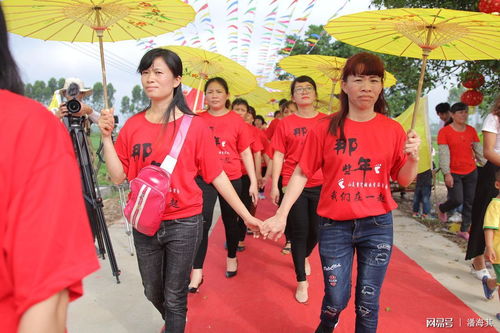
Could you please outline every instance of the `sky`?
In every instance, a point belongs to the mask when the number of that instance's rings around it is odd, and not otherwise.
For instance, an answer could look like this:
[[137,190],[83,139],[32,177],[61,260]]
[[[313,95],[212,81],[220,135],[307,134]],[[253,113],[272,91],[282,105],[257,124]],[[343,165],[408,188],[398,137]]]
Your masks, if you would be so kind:
[[[134,85],[140,84],[140,78],[136,71],[137,64],[146,51],[145,46],[180,45],[184,39],[191,45],[219,52],[242,63],[254,74],[272,77],[273,64],[280,59],[263,36],[267,30],[262,27],[269,24],[266,15],[275,8],[277,21],[288,13],[291,17],[286,29],[286,34],[294,32],[302,35],[309,24],[324,24],[335,14],[339,16],[362,11],[369,10],[370,0],[316,0],[313,7],[305,11],[311,0],[294,1],[290,0],[207,0],[188,0],[195,10],[199,10],[203,4],[208,3],[204,11],[200,11],[194,23],[179,31],[140,41],[123,41],[112,43],[103,43],[106,62],[107,81],[115,86],[115,105],[119,107],[122,96],[129,95]],[[87,43],[70,43],[54,41],[44,41],[10,34],[10,46],[21,72],[23,81],[32,83],[37,80],[47,81],[50,77],[80,77],[88,87],[101,80],[101,72],[98,45]],[[231,31],[228,27],[230,15],[234,15],[234,8],[238,6],[240,34],[243,29],[245,17],[243,13],[252,6],[256,7],[255,13],[251,15],[252,25],[251,46],[244,46],[239,35],[238,48],[230,48]],[[434,105],[447,99],[448,93],[441,87],[430,92],[429,97],[429,113],[431,122],[438,122],[434,110]],[[210,17],[210,23],[214,26],[211,43],[206,24],[207,18],[201,23],[201,17]],[[292,19],[302,17],[308,13],[307,21]]]

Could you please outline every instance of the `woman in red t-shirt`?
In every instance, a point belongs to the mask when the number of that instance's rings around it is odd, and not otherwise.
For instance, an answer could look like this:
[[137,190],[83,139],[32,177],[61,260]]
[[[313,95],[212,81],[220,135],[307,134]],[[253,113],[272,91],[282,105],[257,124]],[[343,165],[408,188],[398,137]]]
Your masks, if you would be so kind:
[[[242,98],[236,98],[231,105],[232,110],[239,115],[240,115],[247,125],[251,142],[250,148],[253,155],[257,184],[258,186],[262,181],[262,154],[264,147],[260,138],[260,133],[263,132],[253,125],[254,117],[251,111],[250,106],[246,100]],[[241,179],[242,185],[241,199],[251,214],[255,216],[257,202],[252,202],[252,198],[249,191],[251,182],[243,162],[241,164],[242,175]],[[240,251],[245,251],[245,245],[244,241],[247,233],[247,228],[243,221],[239,218],[240,235],[237,250]]]
[[383,92],[384,65],[378,56],[367,53],[359,53],[348,59],[342,72],[341,111],[320,121],[308,134],[300,160],[289,182],[282,202],[275,216],[267,220],[261,228],[262,235],[275,239],[280,237],[286,225],[288,212],[308,181],[318,170],[322,169],[324,179],[317,211],[321,218],[319,233],[319,248],[324,278],[325,291],[317,333],[332,332],[338,322],[340,313],[347,305],[351,294],[353,258],[357,253],[356,314],[356,331],[375,332],[377,328],[380,291],[392,250],[393,235],[391,211],[397,206],[390,193],[390,178],[396,180],[403,186],[407,186],[415,177],[417,172],[419,139],[413,130],[407,136],[400,124],[384,115],[386,108]]
[[[249,194],[255,204],[258,199],[258,192],[254,164],[250,147],[252,140],[248,131],[248,126],[239,115],[228,109],[230,105],[229,99],[229,89],[227,83],[223,78],[217,77],[208,80],[205,86],[205,102],[208,106],[208,110],[199,114],[207,123],[211,131],[212,136],[218,149],[217,153],[222,166],[236,191],[240,196],[242,171],[241,165],[243,161],[250,180]],[[203,191],[204,200],[203,205],[204,227],[203,239],[195,259],[191,277],[190,292],[196,292],[202,281],[202,269],[208,243],[208,232],[211,226],[214,206],[217,196],[212,186],[206,184],[201,178],[197,176],[197,183]],[[221,209],[221,214],[225,230],[227,250],[226,269],[226,278],[234,277],[237,273],[238,264],[236,254],[240,232],[237,214],[224,198],[219,195],[219,201]]]
[[195,116],[186,104],[181,87],[182,63],[178,55],[169,50],[159,48],[151,50],[144,55],[138,67],[143,87],[151,102],[148,108],[130,118],[121,130],[114,145],[111,136],[114,125],[113,110],[103,110],[99,122],[103,140],[106,165],[112,181],[118,185],[126,179],[134,179],[142,168],[148,165],[161,163],[170,151],[182,118],[188,116],[194,116],[171,177],[170,191],[160,228],[156,234],[151,237],[134,230],[134,242],[145,295],[160,312],[165,321],[166,328],[165,332],[183,332],[186,324],[187,298],[187,287],[194,256],[201,241],[203,232],[202,201],[202,192],[193,180],[199,173],[207,183],[211,183],[243,219],[249,226],[257,226],[258,220],[252,217],[238,197],[221,165],[217,160],[217,150],[212,140],[206,140],[211,134],[207,124],[201,117]]
[[471,214],[478,174],[476,164],[476,159],[483,164],[485,163],[482,152],[482,147],[476,131],[473,127],[466,124],[468,116],[468,106],[460,102],[452,105],[450,111],[453,121],[438,132],[438,143],[440,162],[440,167],[444,175],[445,184],[448,190],[448,200],[437,207],[439,219],[445,223],[447,219],[446,212],[463,205],[462,214],[462,222],[457,236],[469,240],[469,234],[468,232],[471,225]]
[[[278,187],[278,181],[281,176],[283,190],[287,187],[289,180],[303,152],[303,146],[308,132],[321,119],[327,116],[315,110],[315,103],[317,98],[316,85],[313,79],[307,76],[299,76],[291,84],[291,94],[293,102],[297,105],[297,111],[283,118],[278,124],[271,141],[274,151],[272,177],[271,199],[276,205],[280,201],[280,191]],[[296,300],[301,303],[306,303],[308,299],[308,284],[306,276],[310,274],[310,267],[308,258],[317,243],[317,230],[319,223],[319,217],[316,212],[323,180],[321,170],[316,173],[308,182],[297,200],[292,207],[287,222],[287,240],[291,242],[291,252],[295,268],[297,284],[295,295]],[[288,109],[291,104],[284,103],[281,110]]]

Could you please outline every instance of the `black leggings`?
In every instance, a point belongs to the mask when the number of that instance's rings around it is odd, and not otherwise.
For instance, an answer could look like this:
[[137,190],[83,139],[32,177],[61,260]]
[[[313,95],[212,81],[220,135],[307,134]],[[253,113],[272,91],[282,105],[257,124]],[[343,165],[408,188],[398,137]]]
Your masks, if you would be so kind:
[[483,227],[483,223],[486,210],[492,198],[496,197],[498,194],[498,189],[495,188],[495,172],[500,168],[489,162],[483,167],[478,169],[478,178],[474,200],[472,206],[472,222],[466,254],[466,260],[472,259],[477,256],[484,254],[485,248],[485,241]]
[[442,212],[447,212],[462,205],[463,205],[462,214],[462,222],[460,226],[460,231],[464,232],[468,231],[471,224],[471,214],[477,181],[478,174],[476,169],[468,174],[463,175],[459,174],[451,173],[453,180],[453,187],[451,188],[447,187],[448,191],[448,198],[446,202],[439,205],[439,210]]
[[318,231],[320,218],[316,213],[321,190],[321,186],[305,188],[304,189],[295,203],[292,207],[288,216],[287,223],[289,227],[289,235],[291,242],[291,251],[295,268],[297,282],[306,281],[305,266],[305,258],[310,255],[317,243],[318,239]]
[[[249,193],[250,185],[250,180],[247,174],[241,177],[241,191],[240,198],[243,203],[252,215],[255,213],[254,206],[252,202],[252,199]],[[242,219],[238,216],[239,236],[239,241],[244,241],[246,236],[246,232],[247,228]]]
[[[212,224],[213,214],[215,203],[218,196],[221,209],[221,214],[225,230],[228,256],[230,258],[235,258],[238,242],[239,235],[238,218],[237,214],[211,184],[207,184],[199,175],[195,180],[197,184],[203,192],[203,208],[202,212],[203,218],[203,236],[194,261],[193,268],[196,269],[202,269],[206,255],[208,244],[208,234]],[[241,179],[231,180],[232,185],[239,196],[241,192]]]

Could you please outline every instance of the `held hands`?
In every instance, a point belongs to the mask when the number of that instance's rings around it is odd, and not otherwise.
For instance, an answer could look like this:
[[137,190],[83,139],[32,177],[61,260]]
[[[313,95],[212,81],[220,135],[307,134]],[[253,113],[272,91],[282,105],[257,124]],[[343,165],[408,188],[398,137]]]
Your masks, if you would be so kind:
[[248,228],[253,232],[254,238],[259,238],[260,233],[260,229],[263,223],[260,219],[255,218],[255,217],[250,215],[248,218],[244,219],[244,222],[247,227]]
[[405,143],[404,150],[404,152],[408,155],[410,159],[414,161],[418,161],[419,157],[419,146],[421,142],[420,138],[414,130],[410,130],[407,134],[407,139]]
[[252,216],[250,216],[244,220],[245,225],[250,229],[253,233],[254,238],[259,238],[261,234],[265,240],[267,238],[277,241],[283,234],[285,229],[286,223],[286,217],[277,214],[263,222],[260,220]]
[[286,225],[286,217],[279,214],[276,215],[264,221],[260,228],[260,233],[263,235],[264,239],[268,238],[276,241],[283,235]]
[[114,126],[114,110],[115,109],[112,108],[108,109],[103,109],[98,120],[98,125],[101,131],[102,135],[103,138],[110,137],[112,133]]

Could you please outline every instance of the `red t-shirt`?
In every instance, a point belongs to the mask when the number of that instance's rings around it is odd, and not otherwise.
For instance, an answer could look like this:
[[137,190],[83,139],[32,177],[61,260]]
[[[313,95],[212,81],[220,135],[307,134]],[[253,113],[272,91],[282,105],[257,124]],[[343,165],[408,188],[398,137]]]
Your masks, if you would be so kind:
[[19,321],[24,312],[32,306],[65,289],[69,290],[71,301],[83,294],[81,279],[99,268],[92,237],[89,222],[83,200],[80,174],[71,141],[67,130],[61,122],[41,104],[5,90],[0,90],[0,140],[2,147],[0,162],[0,319],[1,332],[12,333],[17,332]]
[[267,146],[263,153],[267,155],[272,161],[274,157],[274,151],[271,144],[267,144],[269,145]]
[[[318,121],[327,116],[322,113],[317,113],[319,114],[312,118],[303,118],[296,115],[297,114],[292,114],[281,120],[277,126],[271,142],[273,149],[278,151],[284,154],[284,161],[281,173],[283,186],[287,186],[288,183],[301,156],[303,150],[303,146],[307,136],[308,131],[315,126]],[[321,169],[318,169],[316,173],[309,179],[305,187],[313,187],[321,185],[323,182],[323,177]]]
[[348,220],[384,214],[398,207],[392,197],[390,189],[390,178],[396,179],[400,169],[405,163],[407,158],[403,151],[406,138],[406,134],[399,123],[380,114],[376,114],[375,118],[365,122],[358,122],[346,119],[344,129],[347,143],[328,133],[331,117],[320,120],[317,125],[309,132],[299,164],[306,177],[311,177],[318,169],[323,168],[324,181],[317,211],[318,215],[335,220]]
[[274,134],[276,127],[280,121],[281,120],[276,118],[272,120],[265,132],[266,136],[267,136],[268,140],[271,140]]
[[[259,135],[260,130],[254,126],[247,123],[246,122],[249,137],[250,137],[251,142],[250,146],[252,154],[254,154],[258,152],[263,152],[264,148],[260,139],[260,133]],[[243,162],[243,160],[241,160],[241,170],[243,175],[247,175],[248,173]],[[254,163],[255,165],[255,161],[254,159]]]
[[448,145],[450,153],[450,170],[452,173],[464,175],[470,173],[476,169],[476,164],[473,149],[473,143],[480,141],[476,131],[473,127],[466,125],[465,131],[461,132],[457,131],[450,125],[449,125],[442,128],[438,133],[438,144]]
[[[270,152],[270,147],[269,149],[270,143],[270,142],[267,138],[264,131],[260,129],[258,129],[259,138],[263,147],[262,154],[266,154]],[[262,160],[262,165],[263,167],[267,165],[266,164],[264,158]],[[272,159],[272,156],[269,157]]]
[[[199,174],[208,183],[221,174],[222,168],[217,159],[217,150],[212,140],[206,140],[212,135],[205,121],[200,116],[194,116],[171,178],[170,193],[167,197],[167,204],[162,219],[169,220],[193,216],[201,213],[203,204],[202,192],[193,179]],[[145,112],[141,112],[128,120],[120,131],[115,144],[115,148],[128,180],[134,179],[142,168],[148,165],[154,164],[159,166],[170,151],[174,140],[181,123],[182,117],[166,126],[149,122],[145,117]]]
[[240,179],[242,175],[241,168],[241,158],[240,153],[250,146],[252,140],[250,137],[248,130],[247,125],[239,115],[232,111],[229,112],[222,116],[213,116],[207,111],[199,114],[206,122],[212,131],[212,135],[215,139],[215,143],[218,149],[218,155],[224,170],[230,180]]

